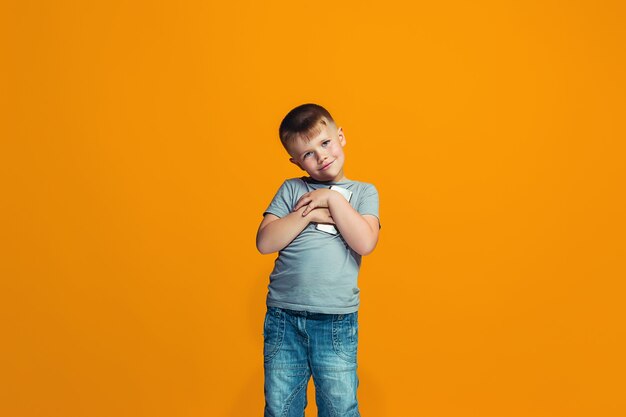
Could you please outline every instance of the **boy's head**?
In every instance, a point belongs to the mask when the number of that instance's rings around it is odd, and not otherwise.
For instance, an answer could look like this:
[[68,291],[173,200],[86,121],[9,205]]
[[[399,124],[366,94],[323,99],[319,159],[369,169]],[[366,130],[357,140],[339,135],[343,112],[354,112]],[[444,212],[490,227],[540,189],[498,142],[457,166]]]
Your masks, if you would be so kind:
[[337,127],[329,112],[321,106],[314,104],[304,104],[293,109],[287,114],[281,123],[279,130],[279,136],[283,145],[291,157],[290,161],[306,172],[315,180],[328,182],[335,182],[345,179],[343,168],[345,158],[343,151],[346,142],[341,127]]

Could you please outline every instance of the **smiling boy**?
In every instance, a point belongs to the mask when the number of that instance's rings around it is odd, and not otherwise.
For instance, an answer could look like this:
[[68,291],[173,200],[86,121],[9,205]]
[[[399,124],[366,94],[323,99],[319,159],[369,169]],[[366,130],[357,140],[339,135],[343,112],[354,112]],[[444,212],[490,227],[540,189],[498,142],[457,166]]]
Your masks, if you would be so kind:
[[279,136],[293,163],[309,175],[284,181],[265,212],[257,233],[256,244],[262,254],[279,252],[270,277],[264,328],[265,416],[302,416],[307,403],[306,388],[311,375],[314,382],[319,416],[359,416],[356,392],[358,387],[357,364],[359,290],[357,280],[362,256],[371,253],[377,244],[380,226],[378,192],[374,185],[348,179],[344,172],[346,138],[327,110],[317,104],[304,104],[293,109],[284,118],[279,129]]

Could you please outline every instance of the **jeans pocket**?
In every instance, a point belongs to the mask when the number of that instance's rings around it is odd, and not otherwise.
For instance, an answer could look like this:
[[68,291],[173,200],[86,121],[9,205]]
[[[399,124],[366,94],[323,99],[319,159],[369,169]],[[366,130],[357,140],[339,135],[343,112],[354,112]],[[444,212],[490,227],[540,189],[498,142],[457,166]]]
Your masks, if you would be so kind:
[[333,347],[336,354],[347,362],[353,363],[357,363],[358,333],[358,312],[353,312],[355,313],[335,315],[332,325],[333,343]]
[[285,330],[285,314],[281,309],[274,307],[268,307],[265,317],[263,333],[264,337],[264,361],[268,362],[278,353],[283,341]]

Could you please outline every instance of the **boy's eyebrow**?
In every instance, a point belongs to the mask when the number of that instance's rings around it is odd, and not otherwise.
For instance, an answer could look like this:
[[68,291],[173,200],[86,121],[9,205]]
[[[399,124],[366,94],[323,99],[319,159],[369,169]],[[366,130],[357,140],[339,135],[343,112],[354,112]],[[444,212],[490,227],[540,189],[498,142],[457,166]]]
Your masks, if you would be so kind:
[[322,136],[318,142],[323,142],[330,139],[330,136]]

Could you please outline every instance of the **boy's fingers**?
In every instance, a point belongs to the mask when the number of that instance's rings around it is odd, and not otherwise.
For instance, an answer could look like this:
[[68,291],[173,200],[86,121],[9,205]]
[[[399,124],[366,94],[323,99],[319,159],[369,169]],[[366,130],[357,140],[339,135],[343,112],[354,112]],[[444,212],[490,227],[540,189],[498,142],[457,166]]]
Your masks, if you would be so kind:
[[314,207],[310,204],[305,208],[305,210],[303,212],[303,216],[307,215]]
[[308,198],[301,198],[297,203],[293,210],[294,211],[296,211],[303,206],[308,203],[308,201],[307,203]]

